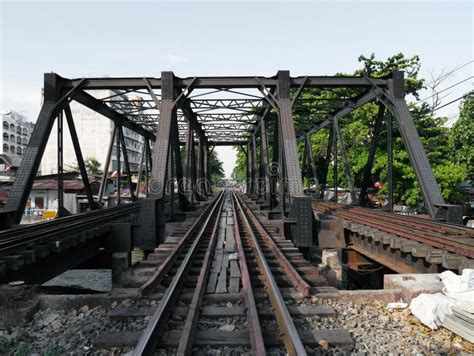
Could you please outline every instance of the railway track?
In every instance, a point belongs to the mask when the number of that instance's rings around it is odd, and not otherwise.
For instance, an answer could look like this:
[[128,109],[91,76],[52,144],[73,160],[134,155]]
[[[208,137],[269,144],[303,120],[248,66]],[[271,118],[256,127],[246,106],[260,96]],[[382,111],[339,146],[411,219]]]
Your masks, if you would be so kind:
[[437,222],[427,221],[417,218],[392,214],[356,207],[351,207],[340,204],[325,202],[317,202],[312,204],[316,210],[369,226],[406,238],[412,239],[434,247],[439,248],[471,258],[474,258],[474,231],[473,229]]
[[167,243],[160,246],[155,252],[161,255],[160,262],[146,282],[139,287],[140,297],[132,306],[114,309],[110,318],[121,319],[143,317],[147,320],[142,330],[105,335],[106,340],[99,341],[98,345],[125,347],[123,340],[127,340],[135,355],[168,354],[188,355],[197,350],[207,351],[216,349],[243,354],[263,355],[268,352],[279,354],[304,355],[318,349],[322,340],[332,347],[349,348],[352,344],[351,335],[344,329],[334,329],[312,330],[307,323],[307,317],[335,317],[335,311],[327,306],[304,303],[305,297],[320,291],[335,291],[319,273],[317,269],[306,261],[291,242],[278,235],[270,226],[265,226],[247,205],[245,197],[233,192],[226,191],[219,193],[181,238],[171,237],[168,242],[169,249],[165,250]]
[[[362,253],[369,254],[371,258],[387,261],[385,257],[389,255],[389,250],[401,250],[401,254],[410,254],[415,259],[424,258],[428,263],[441,265],[446,269],[460,269],[467,263],[471,263],[474,256],[474,230],[469,228],[440,222],[426,220],[409,216],[397,215],[365,208],[349,206],[332,202],[313,201],[313,208],[316,212],[334,216],[341,219],[345,228],[349,233],[362,237],[362,241],[353,238],[354,243],[352,247]],[[391,268],[401,273],[414,273],[409,266],[408,270],[394,259]],[[437,272],[436,267],[430,272]]]
[[107,223],[130,217],[131,215],[139,212],[140,206],[138,202],[105,209],[93,211],[29,225],[22,225],[0,232],[0,278],[11,271],[14,273],[25,267],[32,268],[38,262],[42,263],[52,256],[73,247],[82,245],[104,235],[109,232],[110,227]]

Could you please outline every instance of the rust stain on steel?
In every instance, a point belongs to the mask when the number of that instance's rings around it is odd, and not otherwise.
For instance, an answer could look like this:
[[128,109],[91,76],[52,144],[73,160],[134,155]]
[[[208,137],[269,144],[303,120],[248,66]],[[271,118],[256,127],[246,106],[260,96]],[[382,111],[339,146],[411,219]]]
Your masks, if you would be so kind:
[[[440,236],[427,235],[426,233],[421,234],[412,231],[408,231],[403,225],[403,221],[399,221],[397,224],[385,222],[379,222],[372,217],[361,217],[349,210],[337,206],[329,208],[332,210],[331,214],[355,222],[371,227],[409,239],[421,242],[428,245],[439,248],[471,258],[474,258],[474,248],[468,244],[465,243],[448,240]],[[313,203],[313,207],[318,210],[322,209],[317,206],[321,203]]]
[[301,339],[291,317],[281,294],[263,253],[244,210],[240,203],[239,198],[234,194],[236,201],[236,206],[241,212],[242,219],[250,235],[249,242],[253,249],[256,256],[257,262],[265,288],[275,313],[275,317],[280,330],[282,334],[282,338],[289,355],[305,355],[307,354]]
[[253,213],[244,203],[244,207],[249,217],[253,223],[259,234],[263,238],[267,245],[271,250],[274,254],[279,264],[287,276],[300,293],[305,297],[309,295],[310,289],[309,285],[301,276],[295,269],[284,255]]
[[239,259],[239,264],[241,273],[242,289],[242,293],[245,300],[247,321],[252,353],[256,355],[265,355],[265,348],[257,310],[248,269],[246,261],[239,229],[239,224],[237,218],[237,210],[235,207],[235,202],[232,196],[232,206],[234,210],[233,216],[234,226],[234,237],[236,242]]
[[176,300],[182,284],[194,259],[201,242],[208,226],[212,222],[212,218],[215,214],[217,207],[220,207],[219,202],[224,194],[219,194],[217,198],[213,200],[210,206],[212,208],[209,214],[207,214],[208,208],[201,215],[206,217],[204,223],[186,255],[170,285],[166,290],[152,317],[149,321],[146,328],[141,334],[140,338],[133,351],[133,356],[152,355],[158,342],[158,338],[166,325],[166,321],[170,314]]
[[165,260],[158,268],[152,276],[140,287],[139,292],[139,296],[144,296],[150,294],[160,284],[164,277],[171,267],[181,251],[185,245],[193,235],[198,227],[202,222],[206,215],[205,213],[212,207],[214,203],[220,197],[220,193],[210,204],[194,223],[181,240],[176,248]]
[[195,333],[193,332],[197,324],[207,281],[211,257],[213,255],[214,249],[216,243],[217,229],[219,225],[219,220],[222,213],[222,207],[224,202],[223,198],[221,202],[218,206],[218,211],[215,223],[211,234],[211,238],[208,245],[203,262],[191,303],[188,312],[186,321],[183,328],[177,352],[177,355],[187,355],[191,354],[194,337]]

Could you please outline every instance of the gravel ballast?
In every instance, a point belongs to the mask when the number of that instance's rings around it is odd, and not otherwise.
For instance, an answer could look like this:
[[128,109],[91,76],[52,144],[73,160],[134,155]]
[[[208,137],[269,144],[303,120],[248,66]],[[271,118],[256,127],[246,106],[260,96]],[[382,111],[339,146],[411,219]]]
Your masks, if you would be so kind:
[[[406,309],[392,311],[387,309],[385,304],[376,301],[371,303],[356,303],[334,299],[322,299],[315,296],[295,303],[303,304],[326,305],[335,309],[338,315],[334,318],[306,317],[303,328],[315,330],[325,328],[330,329],[343,328],[349,330],[355,343],[349,353],[368,354],[454,354],[462,350],[468,354],[474,351],[474,346],[444,328],[434,331],[424,326]],[[72,354],[76,355],[83,354],[105,355],[130,353],[131,349],[117,349],[101,350],[94,347],[94,342],[101,333],[125,330],[141,330],[146,323],[146,318],[127,320],[110,320],[107,314],[113,308],[117,307],[117,303],[113,303],[108,307],[90,308],[86,306],[76,309],[61,311],[47,309],[39,311],[34,315],[32,320],[23,326],[0,329],[0,354],[12,354],[25,355],[44,354],[55,355]],[[341,352],[321,342],[321,347],[307,350],[312,354],[321,354],[330,350],[337,354]],[[222,355],[229,354],[229,350],[201,349],[199,355]],[[123,301],[124,305],[130,304],[130,301]],[[246,354],[248,350],[243,350],[242,354]]]

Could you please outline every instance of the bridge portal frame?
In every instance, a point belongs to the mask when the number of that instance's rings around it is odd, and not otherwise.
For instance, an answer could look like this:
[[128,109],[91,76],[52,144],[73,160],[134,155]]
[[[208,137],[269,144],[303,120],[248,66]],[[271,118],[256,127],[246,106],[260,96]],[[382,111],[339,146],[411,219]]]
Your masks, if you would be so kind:
[[[380,132],[379,126],[385,111],[386,121],[394,118],[402,136],[428,211],[433,219],[446,218],[450,206],[445,204],[405,100],[403,72],[395,72],[385,78],[330,76],[307,76],[291,77],[289,71],[279,71],[275,77],[249,76],[201,77],[178,78],[171,72],[162,72],[160,78],[92,78],[66,79],[54,73],[46,73],[44,79],[44,101],[36,124],[5,208],[0,214],[2,228],[19,224],[55,120],[60,120],[64,113],[69,125],[80,170],[91,209],[101,209],[100,200],[92,196],[69,103],[75,101],[113,121],[117,130],[117,146],[128,156],[121,131],[124,126],[144,137],[146,150],[145,174],[148,186],[148,172],[151,171],[148,199],[156,199],[163,210],[166,192],[173,198],[174,186],[167,187],[170,178],[178,181],[178,210],[186,211],[194,201],[202,199],[211,194],[210,179],[210,152],[218,145],[247,146],[248,168],[248,193],[256,198],[266,210],[279,211],[288,224],[298,246],[312,245],[312,227],[313,215],[309,198],[304,192],[302,168],[299,163],[297,144],[298,140],[305,140],[305,155],[303,171],[316,178],[310,135],[325,127],[331,127],[330,144],[340,142],[344,171],[355,202],[355,194],[339,123],[355,109],[370,102],[378,102],[381,112],[376,120],[373,141],[375,146]],[[347,99],[333,111],[327,112],[319,120],[303,130],[295,128],[292,110],[306,88],[332,89],[337,88],[350,88],[358,91],[357,95]],[[140,110],[120,111],[107,100],[94,97],[90,92],[102,89],[114,90],[121,95],[136,92],[149,97],[139,103],[160,113],[143,114],[144,119],[140,122],[133,113]],[[194,91],[206,89],[215,92],[235,93],[239,90],[251,89],[260,91],[261,96],[249,95],[245,98],[229,99],[200,99],[190,94]],[[371,148],[365,172],[363,190],[367,188],[375,151]],[[328,149],[325,166],[326,175],[330,161],[337,159],[338,152]],[[325,189],[327,177],[323,176],[321,180],[321,192]],[[170,218],[174,217],[174,204],[169,204]],[[185,146],[184,166],[181,158],[181,145]],[[130,169],[126,159],[125,168],[130,179]],[[153,157],[150,148],[150,142],[155,142]],[[233,112],[210,112],[217,108]],[[273,138],[268,129],[269,123],[273,125]],[[365,197],[360,197],[360,204],[364,204]],[[192,191],[186,192],[180,187],[186,187]],[[270,112],[277,114],[274,120]]]

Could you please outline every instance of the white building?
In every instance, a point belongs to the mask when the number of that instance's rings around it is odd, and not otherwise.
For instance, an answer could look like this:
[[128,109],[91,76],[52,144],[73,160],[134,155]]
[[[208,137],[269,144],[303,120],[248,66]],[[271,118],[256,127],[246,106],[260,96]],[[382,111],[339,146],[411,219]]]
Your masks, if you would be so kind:
[[[72,101],[70,105],[81,149],[84,159],[89,158],[95,158],[101,163],[101,169],[104,169],[108,148],[114,128],[113,122],[107,118],[76,102]],[[123,128],[130,167],[131,170],[138,170],[141,156],[142,147],[144,142],[142,136],[126,128]],[[55,122],[47,145],[44,153],[41,165],[41,170],[42,174],[52,174],[57,173],[57,123]],[[78,165],[68,128],[66,119],[63,117],[63,124],[64,130],[63,139],[64,151],[63,156],[64,166],[64,170],[67,171],[69,167]],[[99,91],[92,91],[88,93],[98,98],[106,98],[117,94],[110,90],[101,90]],[[117,166],[116,151],[116,147],[114,143],[111,166],[108,172],[116,170]],[[125,170],[122,151],[121,153],[121,171]],[[124,95],[120,99],[127,99]]]
[[[27,121],[25,117],[14,111],[8,110],[0,111],[0,118],[2,130],[2,134],[0,137],[0,154],[5,154],[13,161],[20,161],[24,153],[34,127],[34,124]],[[0,163],[0,171],[4,171],[3,163]]]

